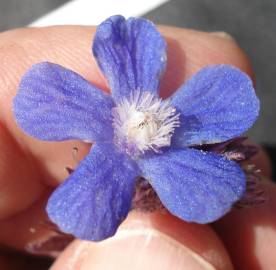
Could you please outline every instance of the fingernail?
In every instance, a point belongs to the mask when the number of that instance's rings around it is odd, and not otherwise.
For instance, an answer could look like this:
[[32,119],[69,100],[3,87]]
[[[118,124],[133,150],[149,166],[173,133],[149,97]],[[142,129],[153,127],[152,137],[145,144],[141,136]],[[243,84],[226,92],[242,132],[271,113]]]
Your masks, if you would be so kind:
[[210,34],[224,39],[230,40],[234,41],[232,40],[235,40],[233,36],[226,32],[222,31],[218,31],[216,32],[210,32]]
[[69,235],[53,233],[44,237],[37,239],[34,241],[29,243],[25,246],[25,250],[29,253],[37,255],[47,256],[55,258],[56,257],[73,241],[73,237]]
[[[72,248],[73,253],[78,253],[78,257],[67,253],[66,257],[71,257],[70,262],[65,260],[54,265],[52,270],[60,269],[61,265],[63,270],[70,270],[74,269],[85,270],[91,269],[95,270],[118,269],[122,270],[126,269],[137,270],[153,270],[157,269],[168,270],[174,269],[175,270],[185,269],[200,270],[216,270],[213,266],[201,256],[179,242],[163,233],[152,228],[143,228],[139,229],[130,229],[121,230],[113,237],[105,241],[98,243],[79,242],[75,248]],[[75,261],[71,258],[77,258]]]

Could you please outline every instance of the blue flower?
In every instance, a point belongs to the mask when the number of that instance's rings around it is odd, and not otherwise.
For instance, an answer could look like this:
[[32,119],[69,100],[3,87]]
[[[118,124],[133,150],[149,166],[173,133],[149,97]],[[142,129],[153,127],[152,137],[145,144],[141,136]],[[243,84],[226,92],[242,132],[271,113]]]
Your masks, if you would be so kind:
[[166,42],[152,23],[144,19],[131,18],[126,20],[121,16],[113,16],[104,21],[97,29],[93,45],[93,53],[101,70],[107,79],[113,95],[106,94],[74,72],[56,64],[47,62],[39,63],[31,67],[21,80],[18,93],[14,99],[13,110],[18,124],[27,133],[42,140],[57,141],[76,139],[95,142],[90,152],[68,179],[55,190],[48,201],[47,210],[50,219],[57,224],[61,231],[72,234],[78,238],[97,241],[112,236],[129,212],[136,179],[141,176],[148,180],[164,205],[173,215],[190,222],[207,223],[218,219],[230,210],[232,206],[245,192],[245,175],[238,164],[221,155],[201,150],[193,146],[223,142],[243,133],[254,123],[259,111],[259,102],[255,94],[250,78],[238,69],[228,65],[218,65],[205,67],[196,74],[169,99],[163,100],[158,96],[159,81],[166,65]]

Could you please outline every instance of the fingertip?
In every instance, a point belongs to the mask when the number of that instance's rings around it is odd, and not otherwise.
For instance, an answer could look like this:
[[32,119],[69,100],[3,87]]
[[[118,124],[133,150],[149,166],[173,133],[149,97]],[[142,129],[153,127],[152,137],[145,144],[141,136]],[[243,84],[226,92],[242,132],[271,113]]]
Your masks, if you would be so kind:
[[235,269],[269,269],[276,264],[276,259],[273,251],[276,249],[276,218],[275,214],[276,210],[276,185],[270,181],[263,181],[263,185],[265,189],[267,201],[262,204],[250,208],[240,209],[236,209],[232,211],[218,222],[214,224],[214,228],[224,243],[232,259]]
[[[41,196],[45,189],[44,185],[39,181],[40,175],[36,168],[35,164],[31,157],[26,155],[18,145],[17,143],[8,131],[0,123],[0,149],[1,147],[0,157],[0,220],[8,218],[26,209],[36,201]],[[27,186],[29,188],[26,190],[25,190]]]
[[249,75],[254,81],[254,75],[252,66],[245,52],[241,49],[236,41],[232,38],[227,37],[211,33],[193,30],[164,26],[163,26],[159,28],[161,32],[166,38],[168,43],[168,65],[164,76],[161,83],[161,93],[166,96],[168,96],[176,90],[197,71],[207,65],[222,64],[229,64],[237,67]]
[[212,230],[208,226],[185,223],[170,215],[157,213],[150,214],[132,213],[123,224],[115,236],[100,243],[96,243],[77,240],[68,247],[55,263],[51,269],[84,269],[111,269],[143,269],[219,269],[232,269],[230,260],[220,241]]
[[[5,59],[5,63],[0,66],[0,85],[6,92],[7,96],[14,95],[14,90],[9,89],[17,86],[19,80],[22,75],[32,64],[43,61],[48,61],[60,64],[77,72],[101,88],[107,89],[106,81],[100,72],[95,60],[91,54],[91,46],[96,27],[91,26],[53,26],[55,27],[34,28],[18,29],[2,33],[0,37],[0,55]],[[245,53],[238,45],[234,39],[224,38],[220,35],[187,29],[165,26],[160,26],[159,29],[168,42],[168,65],[161,84],[161,92],[167,95],[180,87],[182,83],[192,76],[196,71],[205,66],[212,64],[227,64],[234,65],[250,75],[253,79],[253,72],[251,64]],[[1,74],[5,74],[5,78],[1,78]]]

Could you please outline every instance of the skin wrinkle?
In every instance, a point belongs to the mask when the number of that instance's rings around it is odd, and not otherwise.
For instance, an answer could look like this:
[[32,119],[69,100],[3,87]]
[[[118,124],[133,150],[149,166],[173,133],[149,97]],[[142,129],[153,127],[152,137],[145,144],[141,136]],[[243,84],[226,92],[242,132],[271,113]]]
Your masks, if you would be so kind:
[[[189,35],[187,35],[184,33],[182,28],[173,27],[166,26],[159,27],[159,28],[160,32],[165,34],[168,39],[172,38],[174,41],[177,37],[177,40],[185,40],[185,53],[185,63],[185,70],[188,70],[190,72],[184,72],[182,79],[183,80],[178,82],[178,87],[173,88],[176,89],[183,84],[183,82],[191,77],[192,73],[197,72],[200,68],[210,64],[222,64],[220,63],[229,64],[234,64],[235,66],[248,73],[254,82],[254,76],[251,63],[246,55],[239,47],[236,42],[230,41],[225,42],[225,39],[212,35],[212,39],[209,33],[203,33],[195,30],[185,29]],[[175,74],[179,73],[175,69],[178,67],[171,65],[171,74]],[[200,46],[194,46],[194,44],[200,44]],[[191,69],[194,72],[190,73]],[[205,38],[207,40],[202,42]],[[199,35],[200,32],[203,35]],[[181,52],[177,52],[178,54]]]
[[[200,255],[210,262],[215,265],[217,269],[233,269],[228,265],[230,265],[229,260],[219,252],[217,252],[221,249],[214,248],[214,240],[219,241],[215,243],[223,247],[219,239],[218,239],[213,231],[211,231],[209,226],[205,226],[197,224],[183,222],[179,219],[169,214],[165,211],[158,211],[151,214],[145,214],[134,211],[130,213],[130,214],[126,222],[123,223],[118,232],[120,234],[120,230],[149,230],[151,229],[162,232],[164,234],[178,241],[194,251],[195,253]],[[214,258],[222,258],[223,256],[223,260],[218,261]],[[211,238],[209,233],[214,234]]]
[[140,229],[130,229],[132,230],[125,229],[121,229],[120,232],[113,237],[108,239],[104,242],[100,242],[99,245],[105,245],[114,241],[117,241],[123,239],[128,239],[137,236],[145,236],[146,238],[147,239],[144,241],[144,245],[146,249],[149,245],[149,244],[154,238],[158,239],[160,238],[186,253],[187,253],[197,261],[204,269],[209,270],[215,270],[214,266],[213,266],[207,261],[200,256],[192,250],[182,245],[180,242],[166,234],[162,233],[162,232],[152,228],[144,228]]
[[[0,219],[8,218],[15,214],[19,211],[23,211],[33,203],[41,196],[44,191],[44,187],[40,181],[36,181],[34,184],[29,187],[28,193],[24,192],[19,199],[11,195],[15,193],[17,194],[21,192],[24,187],[29,184],[29,178],[34,177],[36,180],[42,177],[35,169],[36,163],[28,154],[24,152],[19,148],[17,143],[5,128],[4,126],[0,125],[1,133],[0,137],[0,141],[1,151],[8,153],[5,155],[1,155],[0,168],[0,188],[1,192],[0,207]],[[12,162],[16,164],[16,169],[7,165]],[[11,152],[8,150],[11,148],[17,149],[15,151]],[[17,203],[19,206],[16,207]]]
[[[154,264],[155,266],[159,265],[159,269],[167,270],[169,265],[173,265],[173,269],[183,269],[183,266],[188,264],[190,266],[192,261],[194,266],[192,269],[213,269],[221,270],[232,269],[230,264],[226,264],[225,261],[221,260],[215,250],[214,251],[210,245],[210,249],[206,249],[202,254],[197,253],[196,251],[189,247],[184,245],[177,239],[164,233],[154,228],[146,227],[141,228],[121,229],[114,237],[96,244],[78,240],[73,243],[66,252],[68,253],[70,259],[65,261],[62,265],[62,269],[67,270],[76,269],[83,270],[93,266],[89,262],[94,262],[93,269],[99,269],[99,266],[104,269],[112,265],[112,269],[121,269],[115,260],[113,259],[116,258],[114,248],[118,247],[118,259],[124,254],[127,256],[134,256],[133,260],[127,260],[127,264],[124,264],[123,269],[131,263],[134,269],[141,269],[141,267],[146,269]],[[60,269],[60,261],[53,265],[53,269]],[[153,252],[153,247],[157,245],[159,248],[157,254]],[[154,256],[162,256],[159,251],[167,251],[161,258]],[[139,253],[132,254],[138,247]],[[105,259],[109,257],[109,261]],[[157,264],[153,263],[157,260]],[[99,257],[103,258],[103,262],[100,258]],[[213,261],[214,265],[210,262]],[[128,244],[125,244],[126,240]],[[67,252],[69,251],[71,255]]]
[[[14,63],[18,62],[16,60],[19,56],[22,57],[28,61],[28,55],[26,49],[21,45],[16,42],[14,42],[14,43],[6,45],[0,47],[0,56],[1,60],[0,73],[0,80],[1,94],[2,98],[9,98],[10,93],[5,91],[9,89],[11,85],[16,85],[19,80],[21,75],[18,71],[18,67],[14,68],[13,67],[13,63]],[[13,51],[12,55],[8,52]]]
[[64,270],[77,270],[81,269],[81,266],[82,258],[85,257],[88,252],[88,248],[89,242],[81,242],[83,243],[75,248],[73,253],[72,256],[70,256],[63,267],[64,267]]

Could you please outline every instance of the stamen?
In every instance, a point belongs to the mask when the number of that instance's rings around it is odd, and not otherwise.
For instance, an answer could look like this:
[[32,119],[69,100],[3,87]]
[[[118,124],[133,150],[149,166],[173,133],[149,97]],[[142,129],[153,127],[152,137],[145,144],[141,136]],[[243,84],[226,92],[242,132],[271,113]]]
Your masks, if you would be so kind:
[[157,97],[150,92],[146,92],[134,91],[129,98],[122,99],[118,106],[113,109],[113,123],[115,134],[115,142],[119,147],[124,149],[129,155],[136,156],[142,154],[149,150],[151,150],[158,153],[162,147],[170,145],[172,136],[176,127],[178,127],[180,123],[179,119],[179,115],[174,107],[171,105],[169,100],[163,100]]

